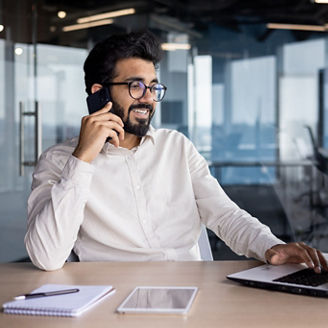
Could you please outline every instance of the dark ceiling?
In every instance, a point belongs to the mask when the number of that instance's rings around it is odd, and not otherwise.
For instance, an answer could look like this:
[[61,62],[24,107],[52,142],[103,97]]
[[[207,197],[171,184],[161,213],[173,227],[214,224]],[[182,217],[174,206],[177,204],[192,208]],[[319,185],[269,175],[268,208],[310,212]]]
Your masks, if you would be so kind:
[[[191,0],[187,1],[175,0],[136,0],[132,1],[122,0],[0,0],[1,11],[0,16],[6,25],[12,25],[11,37],[17,42],[30,42],[33,29],[33,14],[37,19],[38,41],[41,42],[65,44],[69,45],[73,42],[81,44],[103,31],[107,32],[148,28],[155,29],[164,33],[168,31],[186,32],[192,37],[200,37],[207,31],[208,27],[214,25],[238,31],[240,27],[246,25],[265,24],[270,22],[298,24],[322,25],[328,22],[328,5],[316,4],[309,0]],[[136,8],[136,15],[123,17],[115,20],[114,24],[104,27],[98,27],[85,30],[66,33],[61,32],[62,26],[76,23],[77,18],[104,12],[127,8]],[[61,20],[57,16],[58,9],[67,11],[67,17]]]
[[309,24],[325,24],[328,20],[328,5],[316,4],[310,0],[191,0],[187,1],[175,0],[155,0],[149,1],[145,0],[135,1],[114,0],[110,1],[102,0],[67,0],[63,1],[53,0],[44,0],[39,2],[50,10],[60,6],[64,8],[69,12],[75,13],[80,11],[99,12],[108,10],[125,8],[130,7],[136,7],[139,13],[154,13],[176,18],[182,22],[205,26],[209,23],[213,23],[226,26],[234,26],[242,23],[246,23],[250,24],[255,23],[278,22]]

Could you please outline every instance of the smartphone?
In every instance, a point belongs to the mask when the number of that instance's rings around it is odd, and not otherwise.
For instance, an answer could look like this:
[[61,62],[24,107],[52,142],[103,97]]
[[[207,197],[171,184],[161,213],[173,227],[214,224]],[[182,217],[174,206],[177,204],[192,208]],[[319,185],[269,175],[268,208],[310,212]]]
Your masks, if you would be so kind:
[[86,100],[87,102],[89,114],[91,114],[101,109],[110,101],[111,101],[109,90],[107,87],[102,88],[96,92],[88,96]]

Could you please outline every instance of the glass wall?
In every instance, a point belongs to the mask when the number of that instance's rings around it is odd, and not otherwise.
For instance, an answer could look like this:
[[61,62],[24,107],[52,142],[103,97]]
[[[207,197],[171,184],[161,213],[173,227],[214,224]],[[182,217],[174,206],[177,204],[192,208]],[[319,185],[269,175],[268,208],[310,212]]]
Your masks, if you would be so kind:
[[38,74],[37,81],[38,98],[42,109],[43,139],[43,149],[72,137],[78,136],[80,127],[81,117],[87,115],[86,102],[86,96],[84,82],[83,64],[88,52],[87,49],[84,49],[54,45],[38,44],[37,49],[39,59],[37,65]]
[[[325,174],[317,168],[315,147],[327,147],[328,132],[327,85],[327,37],[325,33],[309,33],[301,40],[291,31],[275,30],[265,34],[263,24],[240,24],[238,30],[210,23],[196,31],[181,27],[172,21],[141,13],[116,19],[113,24],[66,32],[61,28],[72,23],[69,17],[82,17],[90,14],[81,6],[75,5],[75,13],[67,11],[67,18],[60,19],[57,15],[60,6],[49,1],[5,1],[0,2],[9,22],[0,33],[0,71],[2,78],[0,85],[0,150],[5,156],[0,156],[0,261],[14,261],[26,257],[23,241],[26,224],[26,202],[30,189],[31,179],[38,141],[41,150],[64,140],[78,135],[81,117],[87,113],[82,67],[88,52],[95,42],[114,33],[149,28],[164,42],[188,45],[184,49],[165,51],[158,72],[161,81],[169,87],[165,101],[158,106],[153,122],[153,126],[176,129],[190,138],[209,163],[212,172],[233,200],[269,225],[276,234],[286,240],[305,240],[324,250],[328,250],[324,241],[326,236],[325,213]],[[22,153],[25,164],[22,176]],[[217,239],[212,246],[221,247]],[[320,228],[320,236],[315,232]],[[37,126],[37,108],[39,125]]]

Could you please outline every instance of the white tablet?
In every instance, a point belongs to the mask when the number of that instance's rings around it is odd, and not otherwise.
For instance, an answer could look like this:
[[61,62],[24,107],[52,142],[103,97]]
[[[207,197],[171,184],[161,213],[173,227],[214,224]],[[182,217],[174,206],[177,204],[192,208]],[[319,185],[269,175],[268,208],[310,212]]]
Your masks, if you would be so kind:
[[134,289],[117,309],[117,312],[122,313],[157,313],[180,314],[186,314],[189,310],[198,290],[198,287],[181,287],[153,286],[155,287],[147,286],[139,286]]

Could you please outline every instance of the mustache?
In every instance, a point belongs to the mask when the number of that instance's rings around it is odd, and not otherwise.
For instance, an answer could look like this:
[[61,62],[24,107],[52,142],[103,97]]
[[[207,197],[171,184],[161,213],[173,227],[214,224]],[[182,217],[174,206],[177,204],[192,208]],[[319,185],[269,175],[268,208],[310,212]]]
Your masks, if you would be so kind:
[[149,104],[134,104],[136,105],[131,105],[129,108],[129,112],[133,110],[134,109],[148,109],[150,112],[150,114],[153,110],[153,106]]

